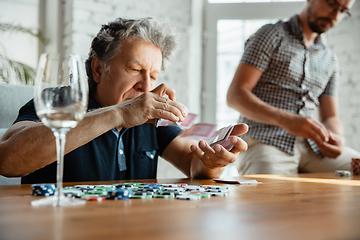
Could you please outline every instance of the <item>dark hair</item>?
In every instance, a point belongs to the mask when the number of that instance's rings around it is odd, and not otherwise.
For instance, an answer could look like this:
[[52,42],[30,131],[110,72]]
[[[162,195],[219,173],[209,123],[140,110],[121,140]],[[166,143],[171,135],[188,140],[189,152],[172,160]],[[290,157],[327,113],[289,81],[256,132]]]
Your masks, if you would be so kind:
[[166,62],[169,62],[172,56],[178,47],[178,36],[174,29],[167,24],[163,23],[151,18],[135,19],[129,19],[117,18],[116,20],[107,24],[102,26],[100,30],[92,42],[88,58],[85,63],[89,86],[89,92],[91,97],[95,92],[97,83],[94,81],[91,66],[92,59],[95,57],[105,64],[105,69],[108,70],[107,65],[111,59],[117,55],[121,50],[121,43],[129,37],[140,39],[151,43],[160,48],[163,60],[162,65],[162,69],[164,69]]

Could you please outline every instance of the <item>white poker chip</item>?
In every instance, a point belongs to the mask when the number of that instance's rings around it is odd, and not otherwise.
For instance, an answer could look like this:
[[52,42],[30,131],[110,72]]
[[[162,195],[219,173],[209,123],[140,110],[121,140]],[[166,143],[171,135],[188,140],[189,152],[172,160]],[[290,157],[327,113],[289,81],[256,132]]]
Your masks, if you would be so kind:
[[229,191],[226,189],[206,189],[206,192],[215,192],[222,193],[226,193]]
[[336,176],[345,177],[343,176],[348,177],[349,177],[353,175],[352,172],[345,170],[336,170],[335,173]]
[[205,194],[208,194],[212,196],[225,196],[223,197],[227,196],[227,193],[213,192],[205,192]]
[[230,188],[225,186],[211,185],[200,185],[200,187],[204,187],[206,189],[214,189],[227,190]]
[[186,191],[205,191],[205,188],[199,186],[193,185],[187,185],[189,186],[184,187]]
[[201,196],[190,194],[181,194],[183,195],[178,195],[177,194],[176,199],[185,200],[200,200],[201,198]]

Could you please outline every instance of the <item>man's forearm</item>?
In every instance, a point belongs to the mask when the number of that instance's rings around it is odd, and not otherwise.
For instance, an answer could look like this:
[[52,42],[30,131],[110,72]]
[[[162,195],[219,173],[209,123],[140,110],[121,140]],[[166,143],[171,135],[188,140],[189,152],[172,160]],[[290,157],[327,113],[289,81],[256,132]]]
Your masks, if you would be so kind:
[[335,117],[330,117],[323,122],[324,126],[332,132],[341,136],[345,135],[344,134],[344,128],[339,118]]
[[237,90],[237,92],[232,94],[228,97],[228,105],[236,110],[240,112],[241,115],[254,121],[259,122],[266,124],[273,125],[281,127],[286,121],[294,115],[288,112],[270,105],[266,103],[260,99],[250,91],[245,89]]
[[[51,163],[56,161],[56,156],[55,139],[53,134],[50,129],[45,126],[40,122],[29,122],[20,122],[12,126],[0,141],[0,174],[10,177],[20,176],[24,176]],[[87,114],[83,120],[79,125],[68,133],[65,146],[65,154],[85,144],[100,135],[114,127],[114,119],[117,115],[109,108],[105,108],[96,110]]]

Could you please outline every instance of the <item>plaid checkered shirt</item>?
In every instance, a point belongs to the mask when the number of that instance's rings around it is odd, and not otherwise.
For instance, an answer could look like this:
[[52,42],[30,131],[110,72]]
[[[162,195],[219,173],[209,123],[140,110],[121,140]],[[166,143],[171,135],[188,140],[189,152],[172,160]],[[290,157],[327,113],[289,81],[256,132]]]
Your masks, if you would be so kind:
[[[299,114],[303,116],[315,116],[321,95],[327,95],[336,97],[338,89],[338,85],[340,74],[339,64],[335,54],[325,47],[321,40],[320,36],[316,39],[315,43],[311,48],[306,49],[303,39],[303,33],[297,16],[293,16],[290,20],[286,22],[280,21],[274,24],[269,24],[262,27],[246,41],[244,53],[241,59],[241,63],[249,64],[264,72],[252,92],[259,98],[266,103],[294,114]],[[266,144],[274,146],[290,155],[294,155],[294,145],[296,141],[296,136],[292,135],[280,127],[265,124],[253,121],[242,116],[241,115],[239,121],[248,124],[249,128],[248,135]],[[312,140],[306,139],[313,151],[320,157],[323,157],[316,144]]]

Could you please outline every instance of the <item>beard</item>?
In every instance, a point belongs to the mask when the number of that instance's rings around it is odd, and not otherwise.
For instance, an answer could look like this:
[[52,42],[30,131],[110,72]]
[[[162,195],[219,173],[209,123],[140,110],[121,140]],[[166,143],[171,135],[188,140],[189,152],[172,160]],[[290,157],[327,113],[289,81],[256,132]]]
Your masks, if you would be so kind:
[[[307,19],[309,27],[311,30],[311,31],[316,33],[321,34],[325,32],[334,26],[334,25],[333,21],[329,18],[323,17],[318,17],[314,16],[313,12],[311,11],[311,7],[309,7],[308,10]],[[330,23],[328,24],[324,24],[324,22]]]

